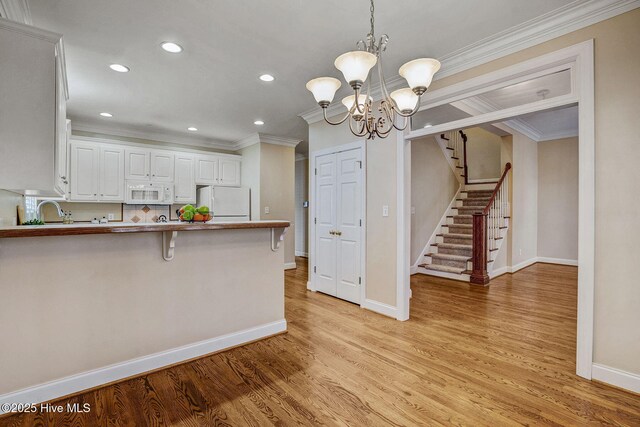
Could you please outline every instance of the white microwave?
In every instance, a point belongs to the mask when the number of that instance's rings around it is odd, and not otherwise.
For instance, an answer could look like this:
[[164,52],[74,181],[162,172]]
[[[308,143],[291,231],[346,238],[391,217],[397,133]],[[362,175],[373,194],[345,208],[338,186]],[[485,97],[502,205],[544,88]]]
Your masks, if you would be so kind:
[[174,203],[174,189],[173,184],[144,181],[127,181],[125,188],[125,204],[144,204],[169,205]]

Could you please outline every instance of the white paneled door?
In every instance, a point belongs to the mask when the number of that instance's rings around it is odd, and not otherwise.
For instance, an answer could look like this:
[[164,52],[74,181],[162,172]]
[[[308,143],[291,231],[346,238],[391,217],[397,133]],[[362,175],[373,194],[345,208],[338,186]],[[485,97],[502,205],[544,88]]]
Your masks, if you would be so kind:
[[362,196],[363,189],[362,150],[360,148],[341,152],[318,156],[315,161],[316,174],[315,185],[315,246],[316,250],[315,263],[315,290],[356,303],[360,303],[361,271],[362,220],[363,215]]

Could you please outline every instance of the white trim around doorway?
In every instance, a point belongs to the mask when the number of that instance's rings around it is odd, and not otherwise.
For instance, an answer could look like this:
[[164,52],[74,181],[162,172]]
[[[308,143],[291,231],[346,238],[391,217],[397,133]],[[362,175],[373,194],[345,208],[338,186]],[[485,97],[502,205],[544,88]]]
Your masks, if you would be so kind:
[[[594,43],[593,39],[544,55],[431,92],[425,97],[426,104],[422,106],[421,110],[455,101],[506,83],[526,78],[563,65],[572,70],[572,90],[569,94],[524,105],[496,111],[423,129],[414,130],[404,135],[408,141],[454,129],[463,128],[498,121],[504,121],[526,113],[548,110],[576,104],[579,106],[579,210],[578,239],[579,251],[577,333],[576,360],[576,374],[587,379],[592,379],[593,361],[593,351],[595,264],[595,109],[594,82]],[[400,180],[405,188],[411,186],[411,179],[405,175],[404,180]],[[409,294],[403,294],[404,302],[398,301],[398,306],[409,303]],[[400,265],[410,265],[410,258],[406,257]],[[398,285],[398,297],[403,283],[399,280]]]

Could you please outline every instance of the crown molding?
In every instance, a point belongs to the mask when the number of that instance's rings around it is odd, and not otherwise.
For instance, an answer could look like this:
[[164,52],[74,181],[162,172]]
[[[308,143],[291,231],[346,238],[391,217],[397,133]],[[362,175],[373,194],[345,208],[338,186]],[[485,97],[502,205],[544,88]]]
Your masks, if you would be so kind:
[[[562,7],[473,43],[439,58],[442,66],[439,72],[434,77],[434,81],[447,77],[539,44],[594,24],[640,7],[640,0],[577,0]],[[309,125],[323,120],[323,113],[320,107],[299,114]],[[387,88],[391,91],[404,86],[404,81],[399,75],[387,80]],[[333,117],[341,112],[346,112],[341,103],[335,102],[327,108],[327,117]],[[379,86],[372,91],[373,100],[380,100],[380,90]]]
[[295,156],[295,161],[302,161],[308,159],[308,156],[304,154],[300,153],[296,153]]
[[235,150],[234,144],[231,142],[202,138],[185,137],[168,133],[144,131],[129,128],[122,126],[105,126],[101,124],[95,124],[88,122],[72,120],[72,130],[93,133],[108,136],[113,136],[125,138],[135,138],[171,144],[205,148],[210,148],[231,151]]
[[32,25],[32,19],[30,11],[27,0],[0,0],[0,16],[6,19],[28,25]]
[[255,133],[234,143],[233,144],[234,150],[239,150],[260,143],[264,143],[268,144],[292,147],[296,147],[302,140],[282,137],[260,133]]
[[550,133],[546,133],[542,134],[538,142],[550,141],[555,140],[575,137],[579,137],[579,129],[573,129],[571,130],[563,131]]
[[0,18],[0,28],[16,32],[32,37],[47,41],[53,43],[61,43],[62,35],[57,33],[42,29],[18,22],[13,21],[8,19]]

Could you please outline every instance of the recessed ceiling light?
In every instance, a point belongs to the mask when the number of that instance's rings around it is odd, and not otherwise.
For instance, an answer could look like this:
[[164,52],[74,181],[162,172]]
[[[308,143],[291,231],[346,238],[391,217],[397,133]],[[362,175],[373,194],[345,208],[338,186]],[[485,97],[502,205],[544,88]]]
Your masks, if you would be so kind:
[[253,122],[255,123],[253,124],[258,125],[264,125],[264,121],[260,120],[257,120]]
[[187,130],[190,131],[194,132],[198,130],[196,127],[188,127]]
[[271,82],[275,80],[275,79],[272,75],[268,74],[264,74],[259,77],[260,79],[261,80],[265,82]]
[[110,113],[106,112],[102,112],[101,111],[100,116],[110,118],[114,116]]
[[180,53],[183,49],[181,46],[175,43],[171,42],[162,42],[161,47],[166,51],[172,53]]
[[116,72],[125,73],[130,71],[129,67],[119,64],[111,64],[109,67]]

